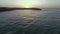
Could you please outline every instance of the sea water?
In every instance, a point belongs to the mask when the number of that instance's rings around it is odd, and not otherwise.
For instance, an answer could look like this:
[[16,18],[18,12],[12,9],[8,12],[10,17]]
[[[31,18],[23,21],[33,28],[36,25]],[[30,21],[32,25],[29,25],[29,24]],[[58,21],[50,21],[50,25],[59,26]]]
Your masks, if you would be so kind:
[[60,9],[42,9],[41,11],[39,10],[18,10],[10,11],[0,12],[0,34],[60,34]]

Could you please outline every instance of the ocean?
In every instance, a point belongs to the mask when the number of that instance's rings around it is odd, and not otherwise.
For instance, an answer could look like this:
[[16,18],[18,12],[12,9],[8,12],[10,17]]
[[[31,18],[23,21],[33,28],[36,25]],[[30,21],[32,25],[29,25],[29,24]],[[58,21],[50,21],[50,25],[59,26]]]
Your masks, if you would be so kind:
[[60,34],[60,9],[56,8],[52,9],[53,8],[48,9],[50,8],[46,9],[42,9],[41,11],[39,10],[16,10],[10,11],[0,12],[0,34]]

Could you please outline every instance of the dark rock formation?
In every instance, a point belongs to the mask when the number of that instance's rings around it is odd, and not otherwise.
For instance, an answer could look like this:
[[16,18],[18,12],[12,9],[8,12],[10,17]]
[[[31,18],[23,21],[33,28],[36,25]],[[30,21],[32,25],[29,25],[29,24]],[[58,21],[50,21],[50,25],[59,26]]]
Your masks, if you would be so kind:
[[12,8],[4,7],[0,7],[0,13],[2,11],[6,11],[17,10],[41,10],[43,9],[35,8]]

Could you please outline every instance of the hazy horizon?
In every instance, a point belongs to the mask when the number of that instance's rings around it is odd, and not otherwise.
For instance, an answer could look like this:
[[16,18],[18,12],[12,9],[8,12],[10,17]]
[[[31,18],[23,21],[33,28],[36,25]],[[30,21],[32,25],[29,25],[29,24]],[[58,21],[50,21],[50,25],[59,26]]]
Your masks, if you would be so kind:
[[[60,0],[27,0],[30,1],[33,3],[37,4],[39,5],[35,7],[44,8],[60,8]],[[23,5],[21,4],[26,1],[22,0],[0,0],[0,7],[20,7],[20,5]]]

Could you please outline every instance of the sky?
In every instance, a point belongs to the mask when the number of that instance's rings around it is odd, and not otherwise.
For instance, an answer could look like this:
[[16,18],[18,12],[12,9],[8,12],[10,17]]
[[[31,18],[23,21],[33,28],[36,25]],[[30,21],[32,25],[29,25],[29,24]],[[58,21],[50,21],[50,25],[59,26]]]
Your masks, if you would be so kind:
[[[35,7],[40,7],[40,8],[60,8],[60,0],[0,0],[0,7],[21,7],[21,5],[25,5],[26,4],[25,2],[27,1],[27,3],[31,4],[32,3],[33,6],[35,6]],[[25,4],[24,4],[25,3]]]

